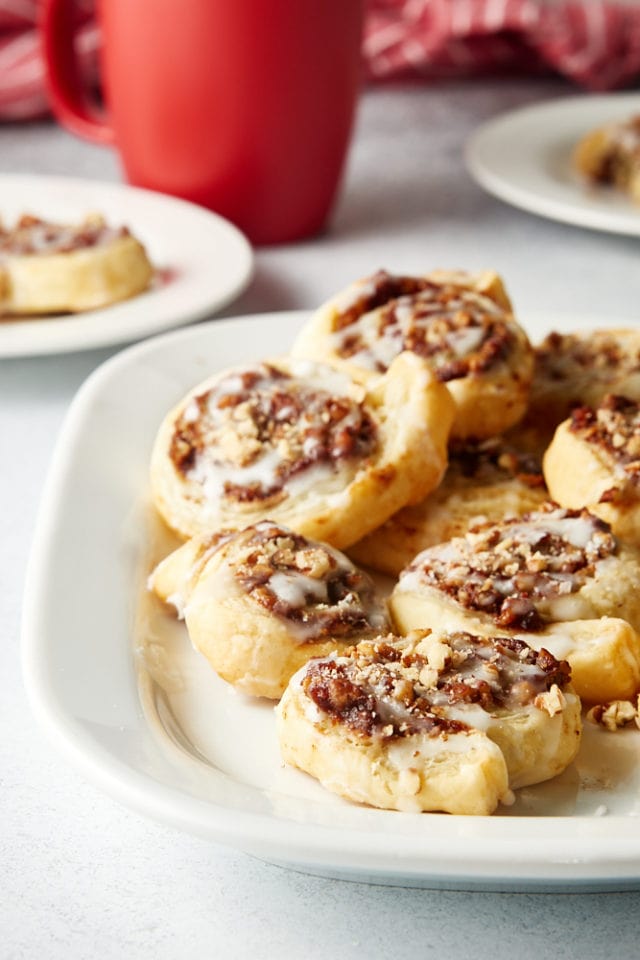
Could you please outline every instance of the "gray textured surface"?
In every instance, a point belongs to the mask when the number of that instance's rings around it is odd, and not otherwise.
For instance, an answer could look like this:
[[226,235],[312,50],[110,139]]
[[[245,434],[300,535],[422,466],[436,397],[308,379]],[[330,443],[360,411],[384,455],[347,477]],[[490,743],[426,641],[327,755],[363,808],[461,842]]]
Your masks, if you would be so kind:
[[[348,958],[393,956],[506,958],[636,956],[639,894],[500,894],[407,890],[329,880],[286,871],[157,825],[123,809],[88,785],[53,751],[31,718],[22,688],[19,659],[19,630],[22,582],[42,482],[61,420],[77,387],[91,370],[114,351],[100,350],[74,355],[0,362],[1,507],[0,606],[3,645],[0,684],[0,956],[10,958],[120,958],[271,957]],[[494,267],[504,274],[517,306],[528,311],[611,312],[630,322],[637,320],[640,300],[639,241],[585,231],[540,219],[506,206],[483,193],[465,173],[460,149],[474,125],[513,106],[576,91],[556,84],[495,82],[454,86],[389,88],[368,92],[363,101],[344,187],[330,230],[324,236],[298,245],[258,251],[256,280],[228,314],[313,306],[356,276],[384,266],[408,271],[436,266]],[[0,172],[28,172],[119,179],[119,167],[110,151],[83,144],[50,123],[0,128]]]

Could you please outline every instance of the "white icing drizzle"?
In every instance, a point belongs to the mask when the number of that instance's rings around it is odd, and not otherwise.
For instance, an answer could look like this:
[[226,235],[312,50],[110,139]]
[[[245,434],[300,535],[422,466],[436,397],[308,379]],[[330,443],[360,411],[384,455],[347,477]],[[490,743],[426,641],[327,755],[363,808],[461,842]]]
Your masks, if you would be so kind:
[[[436,318],[455,323],[460,314],[464,314],[471,317],[470,324],[455,327],[443,335],[442,347],[451,351],[456,358],[461,359],[470,356],[480,348],[486,334],[483,322],[486,318],[501,318],[505,315],[501,307],[488,297],[474,291],[461,290],[453,293],[444,304],[435,298],[440,288],[430,288],[392,298],[387,304],[362,314],[353,321],[330,335],[333,348],[338,354],[347,355],[350,361],[366,369],[373,370],[388,369],[395,357],[403,350],[406,337],[412,328],[428,328]],[[381,324],[381,316],[392,306],[394,322]],[[360,345],[355,351],[351,349],[345,353],[346,345],[355,335]],[[358,296],[341,309],[346,313],[358,304]],[[433,364],[438,365],[437,349]]]
[[[298,496],[329,480],[332,489],[341,489],[349,483],[359,466],[353,457],[336,455],[321,459],[283,478],[283,470],[296,454],[285,441],[267,438],[259,444],[252,440],[254,427],[242,422],[242,404],[251,399],[268,404],[272,391],[277,391],[279,401],[273,416],[273,423],[291,422],[292,441],[300,444],[301,456],[312,458],[321,450],[322,441],[317,431],[317,411],[308,403],[296,421],[294,395],[314,395],[346,401],[341,412],[340,428],[356,434],[363,414],[359,403],[364,394],[347,375],[327,365],[305,360],[293,360],[290,373],[279,379],[266,365],[258,365],[227,374],[216,383],[204,397],[192,397],[185,405],[181,418],[183,424],[197,426],[206,439],[196,449],[193,461],[185,473],[189,481],[201,487],[203,500],[215,501],[224,496],[228,488],[251,488],[264,491],[277,490],[279,495]],[[241,397],[242,403],[227,405],[219,401],[234,395]],[[247,388],[243,382],[243,374],[256,380]],[[291,396],[290,406],[283,398],[288,392]]]
[[534,546],[549,534],[559,536],[571,545],[581,549],[587,549],[593,537],[595,528],[593,516],[567,517],[561,508],[556,511],[544,514],[530,522],[511,524],[509,530],[514,538],[528,543]]
[[557,659],[569,659],[576,649],[576,641],[570,632],[565,632],[554,628],[553,631],[548,631],[543,634],[520,634],[516,635],[537,649],[545,648]]
[[623,123],[612,124],[609,129],[609,135],[612,142],[622,150],[629,153],[633,153],[640,150],[640,117],[635,117],[630,120]]
[[[420,736],[413,735],[409,737],[392,741],[388,745],[387,755],[390,763],[398,770],[408,770],[414,768],[420,760],[435,758],[442,753],[443,742],[446,738],[446,748],[448,753],[467,754],[475,747],[479,746],[477,731],[482,731],[482,727],[476,727],[475,730],[461,731],[438,736]],[[488,749],[482,741],[482,749]]]
[[346,313],[352,309],[359,303],[362,298],[369,298],[375,295],[376,291],[376,284],[373,278],[365,278],[354,283],[341,293],[336,296],[333,305],[339,314]]
[[[505,598],[527,598],[543,618],[551,620],[585,619],[594,614],[590,599],[580,592],[588,577],[601,575],[614,560],[615,542],[602,522],[585,511],[572,517],[568,510],[548,508],[520,518],[496,524],[485,523],[473,528],[464,536],[424,550],[401,574],[395,591],[402,593],[420,593],[425,589],[436,589],[451,594],[453,600],[480,612],[497,611],[495,594]],[[557,539],[547,554],[544,542],[549,535]]]
[[224,495],[225,485],[229,484],[247,487],[255,483],[267,489],[277,484],[278,468],[283,464],[283,457],[277,449],[264,445],[263,451],[253,462],[243,466],[233,467],[226,463],[221,463],[216,457],[216,449],[206,449],[196,458],[194,466],[188,473],[189,480],[201,486],[203,495],[206,500],[215,501]]
[[[190,599],[185,611],[187,618],[197,605],[207,604],[211,600],[223,601],[229,598],[247,595],[251,598],[256,585],[269,591],[274,600],[273,615],[285,621],[292,640],[303,642],[327,636],[325,623],[335,615],[345,623],[362,624],[357,639],[385,631],[388,627],[386,607],[376,593],[373,581],[358,569],[344,554],[328,545],[310,541],[271,521],[263,521],[227,538],[216,560],[217,566],[206,574],[207,589],[198,593],[197,601]],[[251,581],[253,569],[259,571],[257,584]],[[354,586],[349,587],[345,582],[349,576]],[[292,613],[279,612],[279,606]]]
[[371,593],[367,601],[359,593],[349,592],[339,602],[332,601],[329,591],[330,577],[359,572],[346,556],[328,545],[322,544],[322,548],[333,560],[335,565],[330,571],[330,575],[317,578],[291,568],[275,569],[267,581],[267,585],[277,599],[294,610],[302,611],[309,610],[308,619],[289,621],[291,633],[301,641],[312,639],[318,634],[318,624],[314,615],[313,604],[328,611],[335,608],[344,617],[364,615],[369,627],[373,632],[384,631],[388,626],[385,607],[376,597],[372,583],[366,575],[360,574],[363,578],[363,586]]
[[88,222],[78,225],[61,225],[35,219],[26,225],[19,224],[11,231],[0,235],[0,251],[3,257],[14,255],[27,256],[39,256],[61,252],[68,252],[109,243],[121,236],[123,232],[118,228],[112,228],[101,222]]
[[542,600],[537,603],[537,607],[545,620],[561,622],[587,619],[593,615],[593,608],[590,602],[578,592],[553,597],[546,601]]
[[483,338],[483,331],[481,327],[475,327],[471,326],[453,331],[447,335],[446,340],[447,344],[452,351],[460,358],[464,357],[476,351],[481,346]]
[[290,571],[275,571],[271,576],[268,582],[271,589],[277,598],[293,608],[305,607],[311,597],[315,603],[329,603],[328,584],[324,579],[317,579],[299,572]]
[[[417,667],[411,657],[407,664],[400,660],[385,658],[384,649],[380,660],[368,653],[358,659],[359,646],[352,657],[326,657],[308,666],[313,670],[324,667],[330,676],[337,672],[344,673],[349,681],[372,697],[375,719],[374,736],[389,736],[392,732],[394,739],[406,740],[421,732],[434,736],[452,736],[456,731],[438,732],[438,719],[429,719],[434,715],[449,720],[456,720],[473,729],[487,732],[493,727],[503,708],[520,711],[540,709],[536,703],[537,696],[546,690],[545,671],[536,663],[530,647],[525,641],[521,651],[508,651],[498,638],[474,638],[464,633],[443,634],[439,642],[448,653],[438,667],[428,651],[423,651]],[[450,693],[447,684],[452,682],[469,686],[486,685],[497,699],[494,707]],[[413,698],[405,700],[407,683],[428,707],[427,714],[422,707],[418,712],[412,709]],[[391,644],[405,651],[413,641],[397,640]],[[428,666],[426,677],[423,669]]]

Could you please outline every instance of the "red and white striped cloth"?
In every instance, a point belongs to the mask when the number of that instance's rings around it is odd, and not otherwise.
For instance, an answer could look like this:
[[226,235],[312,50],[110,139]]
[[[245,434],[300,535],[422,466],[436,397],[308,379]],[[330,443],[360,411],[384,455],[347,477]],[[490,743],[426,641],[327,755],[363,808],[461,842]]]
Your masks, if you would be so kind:
[[551,69],[588,88],[603,90],[619,87],[640,79],[640,2],[630,0],[452,0],[369,0],[364,46],[365,61],[371,80],[405,76],[432,77],[512,70]]
[[[439,78],[505,71],[528,71],[553,70],[590,89],[608,90],[640,81],[640,0],[491,0],[368,0],[363,52],[366,77],[372,82],[404,77]],[[45,115],[48,111],[43,63],[37,25],[40,0],[0,0],[0,120],[28,119]],[[76,0],[81,22],[77,41],[79,54],[87,70],[96,76],[99,33],[91,18],[93,0]]]
[[[15,120],[32,119],[46,115],[49,111],[45,82],[45,73],[37,24],[41,0],[0,0],[0,120]],[[99,33],[91,18],[94,6],[93,0],[76,0],[79,26],[77,44],[80,60],[89,75],[96,76],[97,54],[99,43]]]

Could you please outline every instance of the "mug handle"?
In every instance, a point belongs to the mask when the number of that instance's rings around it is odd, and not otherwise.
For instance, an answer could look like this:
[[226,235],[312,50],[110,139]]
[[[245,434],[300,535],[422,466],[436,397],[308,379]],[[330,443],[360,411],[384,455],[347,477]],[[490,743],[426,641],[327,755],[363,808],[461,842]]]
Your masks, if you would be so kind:
[[73,0],[45,0],[42,10],[40,23],[43,55],[45,63],[47,88],[53,111],[60,122],[77,136],[95,143],[112,144],[116,141],[113,129],[108,121],[92,103],[80,73],[74,42],[77,23],[77,12]]

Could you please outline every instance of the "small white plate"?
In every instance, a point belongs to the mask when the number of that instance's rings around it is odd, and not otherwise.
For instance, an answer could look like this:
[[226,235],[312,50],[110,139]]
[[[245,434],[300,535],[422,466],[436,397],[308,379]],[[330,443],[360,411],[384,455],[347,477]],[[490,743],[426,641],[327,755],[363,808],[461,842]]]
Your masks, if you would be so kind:
[[0,175],[0,211],[2,222],[11,225],[21,214],[26,213],[61,222],[77,222],[92,212],[100,212],[113,226],[126,225],[144,245],[159,275],[150,290],[128,300],[83,314],[22,319],[0,319],[0,357],[39,355],[76,351],[132,341],[193,321],[209,317],[237,297],[248,284],[253,271],[253,252],[244,235],[228,221],[202,207],[162,194],[114,183],[46,176]]
[[640,208],[623,194],[611,188],[587,185],[572,168],[571,157],[574,146],[584,134],[610,121],[623,120],[640,111],[640,93],[586,95],[537,104],[507,113],[481,126],[472,136],[466,146],[466,163],[471,174],[486,190],[506,202],[538,215],[591,229],[630,235],[640,235]]
[[[517,806],[485,818],[399,813],[366,808],[343,801],[300,772],[283,767],[278,758],[272,705],[242,697],[221,681],[191,648],[182,625],[153,613],[143,587],[153,559],[164,555],[148,497],[148,460],[155,433],[167,410],[191,387],[216,369],[286,351],[305,317],[305,313],[269,314],[196,326],[139,344],[112,358],[87,379],[70,408],[47,480],[28,571],[23,618],[23,663],[25,682],[34,712],[53,741],[91,780],[121,802],[149,816],[276,863],[319,874],[405,885],[496,889],[619,888],[640,886],[640,767],[637,762],[640,733],[636,728],[608,735],[590,724],[579,760],[557,780],[518,792]],[[562,330],[615,323],[611,320],[552,318],[526,324],[536,338],[551,327]]]

